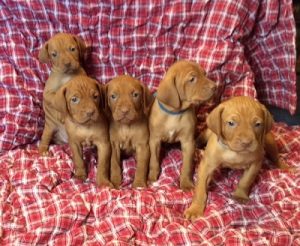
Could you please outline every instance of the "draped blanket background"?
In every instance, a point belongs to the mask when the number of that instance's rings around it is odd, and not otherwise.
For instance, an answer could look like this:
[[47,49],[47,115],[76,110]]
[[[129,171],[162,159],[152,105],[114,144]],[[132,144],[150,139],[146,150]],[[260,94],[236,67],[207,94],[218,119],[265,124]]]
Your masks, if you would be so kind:
[[[221,100],[237,95],[247,95],[257,97],[261,102],[287,109],[293,113],[296,107],[295,46],[295,31],[291,0],[253,0],[231,1],[227,0],[181,1],[136,0],[132,1],[46,1],[29,1],[0,1],[0,222],[1,244],[26,245],[38,244],[45,245],[95,245],[187,245],[191,244],[268,245],[283,245],[300,244],[300,177],[298,169],[293,173],[277,170],[267,160],[252,190],[250,203],[242,205],[233,200],[230,195],[239,180],[241,171],[223,170],[217,172],[211,185],[205,217],[191,223],[183,218],[183,212],[190,204],[193,192],[182,192],[178,187],[179,170],[182,163],[180,150],[175,147],[166,149],[159,181],[144,189],[131,189],[136,162],[133,157],[123,161],[123,184],[120,190],[98,188],[95,184],[96,161],[94,151],[86,150],[85,155],[90,171],[88,181],[83,183],[72,177],[73,166],[68,145],[51,145],[51,157],[38,156],[37,148],[44,122],[42,106],[42,91],[50,70],[49,64],[41,64],[37,58],[40,47],[56,32],[68,32],[80,36],[89,48],[84,64],[89,75],[96,78],[100,83],[106,83],[115,76],[126,73],[138,78],[154,92],[167,69],[177,59],[195,60],[205,68],[209,77],[218,83],[218,95]],[[278,122],[273,129],[283,158],[292,166],[300,167],[300,126],[290,127]],[[209,107],[203,107],[199,112],[199,125],[201,125]]]

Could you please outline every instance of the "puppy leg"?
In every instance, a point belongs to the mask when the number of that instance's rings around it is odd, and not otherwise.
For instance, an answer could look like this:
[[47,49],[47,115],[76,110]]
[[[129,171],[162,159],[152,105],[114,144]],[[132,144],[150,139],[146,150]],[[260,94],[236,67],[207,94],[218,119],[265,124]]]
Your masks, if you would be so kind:
[[190,139],[181,141],[181,145],[183,160],[183,164],[181,169],[180,180],[180,187],[181,189],[186,191],[194,188],[194,185],[192,179],[193,161],[194,154],[195,150],[195,142],[193,138]]
[[149,172],[148,179],[150,183],[157,181],[160,172],[160,168],[159,159],[160,155],[161,143],[160,138],[150,138],[149,142],[150,148],[150,154],[151,152],[150,159]]
[[209,166],[208,167],[207,161],[203,158],[200,164],[197,177],[197,181],[194,195],[192,203],[189,208],[185,210],[184,215],[186,219],[189,219],[194,220],[199,217],[203,215],[207,200],[207,190],[214,170],[215,169]]
[[81,145],[75,142],[71,141],[69,142],[72,153],[73,160],[75,167],[75,172],[74,176],[79,179],[84,180],[82,181],[86,180],[87,176],[87,174],[84,162],[82,157],[83,155],[82,149]]
[[109,171],[110,165],[111,148],[110,144],[104,143],[98,143],[96,144],[97,148],[98,162],[97,167],[96,182],[98,186],[107,186],[111,188],[113,188],[113,184],[109,181],[109,175],[110,169]]
[[147,179],[148,167],[150,155],[150,150],[148,145],[146,144],[140,144],[136,149],[137,168],[136,169],[134,181],[132,186],[135,188],[138,187],[146,187],[147,185]]
[[48,155],[48,151],[49,145],[53,136],[55,131],[54,130],[49,124],[45,123],[45,124],[42,135],[41,140],[39,145],[38,150],[41,155]]
[[120,164],[120,149],[118,145],[114,143],[112,144],[111,161],[111,168],[110,179],[115,188],[118,189],[121,184],[122,180],[122,172]]
[[262,163],[260,160],[259,162],[253,163],[249,168],[244,171],[243,175],[240,180],[236,189],[232,194],[235,200],[236,199],[238,201],[243,203],[248,201],[249,199],[249,192],[253,183],[255,180],[261,168]]
[[265,143],[264,145],[266,153],[269,159],[276,164],[277,168],[284,169],[292,169],[279,157],[279,153],[277,145],[275,140],[274,137],[271,132],[270,132],[266,134],[265,139]]

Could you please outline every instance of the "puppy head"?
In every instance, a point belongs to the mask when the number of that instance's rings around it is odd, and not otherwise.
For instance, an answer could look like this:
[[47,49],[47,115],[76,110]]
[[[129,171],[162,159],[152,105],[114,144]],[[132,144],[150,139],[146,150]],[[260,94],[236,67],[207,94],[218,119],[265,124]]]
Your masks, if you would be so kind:
[[168,70],[165,76],[161,82],[157,90],[157,98],[163,103],[176,109],[181,109],[189,107],[193,104],[198,105],[210,99],[213,95],[216,89],[216,84],[212,81],[207,78],[204,70],[197,64],[189,61],[182,60],[173,64]]
[[75,122],[79,124],[91,124],[97,121],[102,114],[102,112],[99,107],[103,108],[104,106],[103,100],[104,94],[103,96],[104,91],[101,85],[97,81],[86,76],[80,75],[73,78],[57,91],[54,100],[54,107],[59,111],[65,115],[68,115]]
[[81,39],[74,35],[69,34],[65,33],[60,33],[55,35],[49,40],[45,43],[39,53],[39,60],[42,62],[51,62],[53,67],[52,69],[62,73],[74,73],[80,66],[80,61],[82,60],[86,49],[85,45]]
[[130,124],[140,119],[145,115],[147,115],[151,106],[153,101],[153,97],[147,87],[141,84],[141,82],[127,75],[123,75],[115,78],[109,82],[106,86],[107,102],[107,106],[109,110],[114,121],[119,122],[123,124]]
[[232,150],[238,152],[246,151],[249,152],[254,152],[255,150],[263,145],[265,134],[271,130],[273,122],[272,116],[266,108],[260,103],[249,97],[235,97],[222,103],[213,110],[207,117],[207,125],[218,137],[224,143]]

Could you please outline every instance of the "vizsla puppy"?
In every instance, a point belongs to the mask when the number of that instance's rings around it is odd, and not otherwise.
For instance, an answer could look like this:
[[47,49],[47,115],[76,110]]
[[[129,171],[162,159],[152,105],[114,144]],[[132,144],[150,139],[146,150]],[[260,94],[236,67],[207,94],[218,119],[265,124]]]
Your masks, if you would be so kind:
[[193,220],[203,215],[207,198],[207,189],[213,174],[217,168],[226,167],[234,169],[243,169],[244,173],[240,180],[236,189],[233,194],[234,198],[241,202],[248,201],[250,188],[260,171],[265,152],[264,148],[268,151],[272,158],[280,168],[287,168],[285,164],[279,161],[277,146],[270,132],[273,122],[272,116],[264,106],[250,97],[236,97],[222,103],[213,110],[207,117],[207,125],[209,129],[207,132],[208,142],[198,170],[198,178],[192,205],[184,212],[185,218]]
[[82,147],[85,146],[95,145],[97,147],[98,159],[96,182],[99,186],[108,186],[113,187],[109,180],[109,173],[111,149],[109,139],[109,135],[108,122],[102,109],[104,106],[105,95],[101,85],[95,80],[83,75],[80,75],[73,78],[58,90],[54,98],[54,105],[58,111],[62,113],[65,117],[64,121],[64,125],[67,132],[70,146],[75,167],[75,176],[80,179],[85,180],[87,176],[87,174],[83,159]]
[[63,124],[63,116],[58,111],[54,109],[52,104],[55,93],[61,86],[77,75],[85,75],[86,73],[79,63],[83,60],[83,56],[86,48],[83,42],[77,37],[73,35],[64,33],[59,33],[54,36],[48,41],[45,44],[40,51],[39,58],[41,62],[51,62],[52,66],[51,72],[48,79],[45,84],[43,95],[43,107],[45,114],[45,124],[39,147],[39,154],[47,154],[48,148],[51,140],[53,139],[55,143],[67,143],[67,136]]
[[150,169],[148,178],[150,182],[156,181],[160,172],[159,160],[161,141],[171,143],[180,141],[183,157],[183,163],[180,178],[180,189],[187,190],[193,188],[192,175],[192,165],[195,146],[194,136],[196,123],[196,118],[194,110],[194,105],[199,105],[212,97],[215,91],[216,87],[215,83],[207,78],[203,69],[197,63],[182,60],[175,63],[169,68],[164,78],[161,82],[157,90],[157,95],[152,107],[149,119],[150,139],[149,143],[151,152]]
[[127,75],[123,75],[115,78],[108,83],[106,88],[107,92],[107,104],[110,111],[110,139],[112,148],[111,165],[111,181],[117,189],[120,185],[122,180],[122,173],[120,163],[121,150],[129,154],[135,152],[136,156],[137,166],[134,180],[133,187],[146,187],[147,175],[150,153],[148,142],[149,138],[148,121],[148,111],[153,101],[153,97],[150,93],[146,86],[144,86],[137,80]]

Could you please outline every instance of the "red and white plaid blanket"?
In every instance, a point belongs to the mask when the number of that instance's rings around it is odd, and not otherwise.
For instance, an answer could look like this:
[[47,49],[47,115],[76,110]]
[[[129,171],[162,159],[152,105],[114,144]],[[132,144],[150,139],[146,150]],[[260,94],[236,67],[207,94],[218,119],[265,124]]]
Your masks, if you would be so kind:
[[[298,169],[300,161],[300,125],[292,128],[278,122],[273,129],[283,159],[297,170],[293,173],[277,170],[267,160],[251,192],[249,204],[241,205],[230,197],[239,179],[241,171],[223,170],[217,172],[209,189],[208,203],[204,216],[193,223],[183,218],[183,211],[190,205],[193,192],[183,192],[178,188],[179,172],[182,163],[180,150],[175,148],[166,149],[159,180],[150,187],[143,189],[131,189],[136,162],[133,157],[123,161],[123,181],[121,190],[98,188],[95,184],[96,161],[94,151],[84,151],[89,170],[89,179],[84,183],[72,177],[73,166],[68,145],[51,145],[51,157],[40,157],[37,152],[37,144],[43,128],[42,92],[51,66],[39,63],[37,55],[42,44],[57,32],[68,32],[80,36],[89,48],[85,63],[88,74],[105,84],[116,75],[127,73],[139,79],[154,91],[169,66],[178,59],[194,60],[205,68],[209,77],[218,83],[220,96],[224,99],[236,95],[246,95],[257,97],[260,101],[294,111],[296,106],[295,61],[295,31],[291,0],[243,0],[239,1],[221,0],[189,1],[132,0],[120,1],[46,1],[0,1],[0,214],[0,245],[253,245],[300,245],[300,175]],[[204,117],[206,108],[199,112]]]

